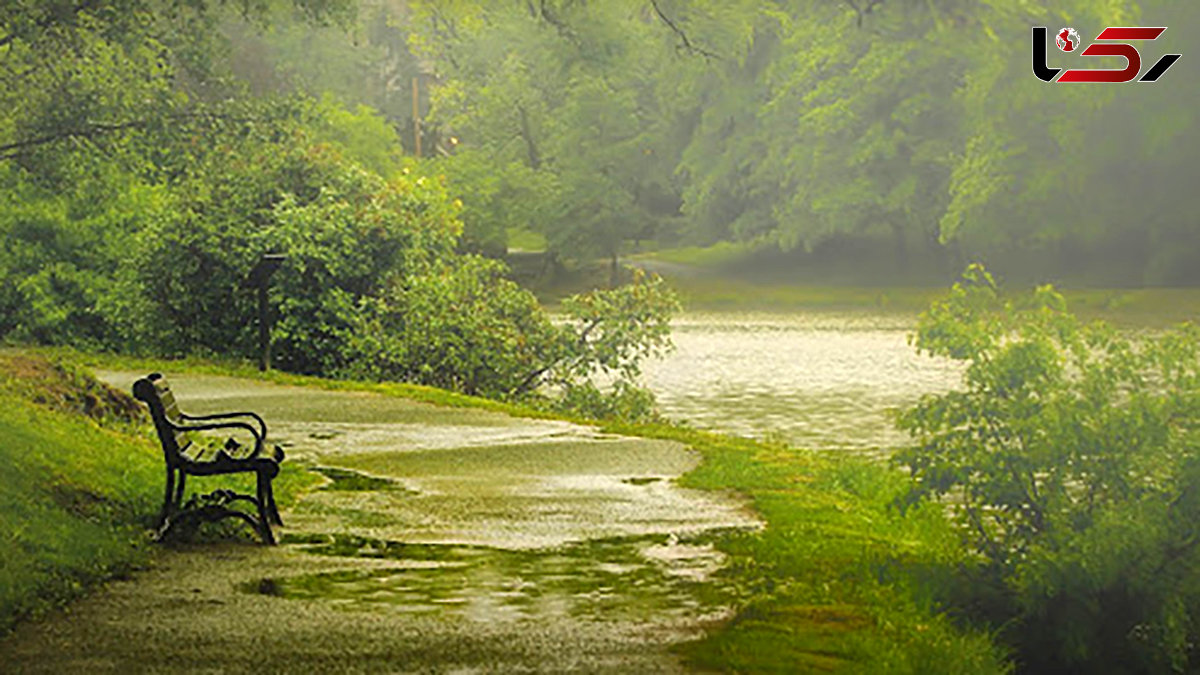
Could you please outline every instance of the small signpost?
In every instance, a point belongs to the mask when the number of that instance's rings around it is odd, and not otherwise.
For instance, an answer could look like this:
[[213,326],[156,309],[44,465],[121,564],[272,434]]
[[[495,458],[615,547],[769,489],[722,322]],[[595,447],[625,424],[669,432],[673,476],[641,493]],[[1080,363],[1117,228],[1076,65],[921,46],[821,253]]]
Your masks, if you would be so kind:
[[285,254],[264,254],[251,270],[243,283],[243,288],[257,288],[260,359],[259,366],[260,371],[267,371],[270,367],[270,315],[268,303],[268,290],[270,277],[277,271],[286,258]]

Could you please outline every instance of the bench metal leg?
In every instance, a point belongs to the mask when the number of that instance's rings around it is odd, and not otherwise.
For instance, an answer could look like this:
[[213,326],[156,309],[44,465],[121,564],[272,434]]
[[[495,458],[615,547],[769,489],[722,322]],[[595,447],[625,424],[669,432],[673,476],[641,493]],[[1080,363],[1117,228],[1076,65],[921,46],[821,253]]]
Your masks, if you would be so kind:
[[[271,530],[269,521],[264,518],[266,509],[262,500],[246,495],[236,493],[228,489],[218,489],[207,495],[195,495],[184,508],[172,511],[165,519],[156,534],[156,539],[160,541],[167,539],[171,533],[179,529],[194,530],[201,522],[213,522],[232,517],[239,518],[254,529],[265,544],[275,545],[276,541]],[[230,507],[236,501],[244,501],[252,503],[256,508],[258,516]]]
[[161,509],[154,526],[156,530],[161,530],[165,525],[172,510],[175,486],[175,469],[169,466],[166,468],[166,478],[164,500]]
[[174,497],[174,509],[178,510],[182,508],[186,482],[186,473],[181,469],[179,472],[179,476]]
[[283,522],[279,513],[275,500],[272,481],[268,480],[266,487],[266,506],[272,523],[283,527]]
[[268,497],[271,493],[271,477],[260,471],[256,473],[257,479],[257,496],[256,503],[261,535],[265,543],[273,545],[275,542],[270,527],[272,521],[271,510],[268,504]]
[[211,522],[232,517],[240,519],[252,527],[260,536],[265,544],[272,545],[277,544],[267,524],[247,513],[235,509],[217,506],[207,506],[202,508],[184,510],[170,517],[164,526],[157,532],[156,539],[160,541],[167,539],[176,528],[194,529],[203,521]]

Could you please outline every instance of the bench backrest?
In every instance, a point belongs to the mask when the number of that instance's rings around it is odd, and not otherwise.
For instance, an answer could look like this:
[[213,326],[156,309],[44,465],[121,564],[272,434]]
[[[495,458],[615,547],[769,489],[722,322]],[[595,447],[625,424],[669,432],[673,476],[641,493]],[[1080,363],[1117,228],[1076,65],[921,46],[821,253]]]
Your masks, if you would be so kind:
[[175,428],[183,423],[178,405],[167,381],[160,373],[153,373],[144,378],[137,380],[133,386],[134,397],[147,404],[168,464],[175,465],[179,460],[183,452],[192,443],[187,432],[179,431]]

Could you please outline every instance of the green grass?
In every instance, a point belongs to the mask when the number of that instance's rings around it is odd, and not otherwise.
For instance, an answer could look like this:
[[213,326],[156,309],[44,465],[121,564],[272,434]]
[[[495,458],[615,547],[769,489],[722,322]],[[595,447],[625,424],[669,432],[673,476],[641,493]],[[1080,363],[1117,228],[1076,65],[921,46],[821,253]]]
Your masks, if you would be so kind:
[[670,426],[611,426],[606,430],[682,441],[702,453],[705,462],[682,479],[685,486],[713,490],[734,490],[745,495],[768,525],[764,531],[726,535],[718,545],[732,560],[727,572],[751,597],[724,629],[686,647],[685,656],[694,666],[738,672],[996,673],[1009,670],[1004,654],[986,634],[953,624],[937,607],[933,590],[955,583],[955,570],[967,561],[956,535],[938,508],[912,509],[903,514],[891,504],[906,488],[906,477],[891,468],[861,458],[813,452]]
[[[839,275],[845,283],[820,283],[801,265],[792,271],[783,256],[769,247],[723,242],[710,247],[690,247],[662,250],[634,256],[634,260],[653,266],[654,261],[662,261],[682,268],[663,267],[662,273],[680,295],[686,309],[694,311],[861,311],[917,314],[928,308],[930,301],[945,294],[948,284],[940,282],[933,285],[891,285],[851,283],[847,274]],[[1074,312],[1086,319],[1102,319],[1120,326],[1141,327],[1163,327],[1183,322],[1200,320],[1200,288],[1094,288],[1073,284],[1057,284]],[[1011,283],[1004,286],[1012,297],[1025,296],[1028,284]]]
[[[704,462],[682,479],[685,487],[742,493],[768,525],[763,531],[723,534],[716,543],[731,559],[724,573],[746,599],[729,624],[685,648],[685,658],[696,667],[741,672],[1004,672],[1007,668],[1003,654],[986,634],[954,624],[938,610],[933,590],[955,582],[957,566],[970,564],[942,512],[936,509],[898,511],[890,506],[907,484],[901,473],[863,459],[802,451],[775,444],[664,425],[611,425],[607,431],[679,441],[701,452]],[[10,542],[0,554],[0,615],[6,628],[16,619],[71,598],[92,583],[134,569],[148,555],[144,526],[156,510],[161,487],[161,454],[144,426],[123,431],[105,428],[76,412],[57,412],[29,402],[27,394],[45,387],[24,387],[25,396],[13,394],[11,385],[0,400],[0,433],[7,441],[0,449],[0,534]],[[242,376],[300,386],[369,391],[445,405],[488,409],[526,417],[550,417],[545,412],[423,387],[336,381],[273,372],[262,374],[249,365],[196,360],[170,361],[40,350],[39,354],[105,368]],[[277,483],[282,503],[290,503],[317,479],[313,473],[287,464]]]
[[[782,312],[836,311],[905,314],[915,316],[926,310],[932,301],[947,294],[945,288],[824,286],[764,284],[706,275],[682,277],[668,276],[669,284],[679,293],[685,309],[693,311],[755,311]],[[1200,321],[1200,289],[1160,288],[1130,289],[1102,289],[1060,288],[1073,312],[1087,320],[1103,320],[1122,327],[1166,327],[1186,321]],[[1015,298],[1027,295],[1027,289],[1008,289],[1005,294]]]
[[673,277],[667,274],[670,286],[678,292],[685,309],[693,311],[755,311],[778,312],[809,311],[862,311],[911,314],[915,315],[927,308],[931,300],[945,294],[945,289],[937,288],[852,287],[763,284],[711,276]]
[[161,453],[145,441],[100,428],[95,422],[80,416],[47,410],[12,394],[1,393],[0,402],[0,500],[0,537],[4,542],[0,547],[0,634],[8,630],[18,618],[37,613],[78,594],[91,583],[128,572],[146,559],[144,528],[155,508],[162,471]]
[[545,251],[547,244],[545,237],[539,233],[530,230],[519,228],[509,228],[507,231],[507,246],[509,250],[517,250],[530,252]]
[[705,247],[694,246],[666,249],[634,257],[639,258],[661,260],[675,264],[706,268],[710,270],[717,270],[743,261],[752,254],[756,247],[751,243],[719,242],[711,246]]

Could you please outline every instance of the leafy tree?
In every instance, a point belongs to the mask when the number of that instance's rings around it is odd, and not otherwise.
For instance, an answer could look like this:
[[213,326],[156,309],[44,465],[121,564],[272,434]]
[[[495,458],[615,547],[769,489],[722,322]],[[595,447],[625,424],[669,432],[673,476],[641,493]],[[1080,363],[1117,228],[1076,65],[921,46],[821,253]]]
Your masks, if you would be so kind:
[[[1155,1],[1099,3],[1069,0],[1050,8],[1000,1],[804,0],[724,3],[635,0],[600,4],[563,0],[537,3],[426,3],[413,5],[410,44],[436,70],[431,115],[464,142],[445,170],[464,202],[467,228],[494,249],[507,228],[532,226],[545,234],[553,250],[580,257],[615,256],[632,240],[748,241],[810,251],[829,242],[892,242],[890,257],[901,272],[911,258],[936,265],[940,259],[983,258],[1014,272],[1131,283],[1192,283],[1200,248],[1190,216],[1194,195],[1179,183],[1191,172],[1194,99],[1188,88],[1164,86],[1090,88],[1045,85],[1028,74],[1029,26],[1069,23],[1092,35],[1102,26],[1150,22],[1186,26],[1198,11],[1193,5]],[[1152,59],[1180,35],[1168,36],[1144,51]],[[1088,65],[1051,50],[1061,65]],[[1189,77],[1182,62],[1170,77]],[[1094,272],[1096,257],[1111,262]]]
[[[54,0],[47,2],[10,2],[0,20],[0,48],[6,52],[0,70],[4,86],[0,94],[0,159],[17,160],[30,169],[38,166],[40,153],[56,148],[91,147],[122,154],[122,141],[146,132],[170,130],[222,112],[205,108],[204,102],[228,99],[229,83],[213,70],[217,20],[224,5],[200,1],[183,3],[134,0],[113,2]],[[312,22],[344,19],[353,9],[349,0],[296,0],[295,7]],[[238,3],[237,12],[247,20],[265,20],[265,3]],[[49,168],[44,157],[40,168]]]
[[[9,77],[12,113],[0,115],[0,174],[5,210],[0,216],[1,332],[15,339],[178,354],[195,352],[245,356],[255,353],[255,302],[243,281],[262,253],[286,253],[286,261],[272,280],[275,364],[290,371],[403,379],[495,396],[533,396],[549,383],[582,388],[591,375],[617,373],[613,397],[587,383],[592,409],[648,412],[650,399],[633,384],[637,360],[666,346],[670,296],[654,281],[576,302],[588,324],[578,332],[552,321],[532,296],[507,279],[504,265],[461,252],[488,245],[487,230],[545,211],[516,209],[508,220],[480,212],[481,199],[467,211],[481,225],[464,237],[462,201],[449,194],[443,179],[421,175],[437,167],[462,182],[487,187],[491,178],[469,150],[436,166],[405,159],[394,120],[365,105],[347,107],[334,96],[279,95],[321,81],[302,68],[285,87],[241,82],[236,70],[247,65],[222,53],[222,25],[242,44],[253,44],[241,20],[263,29],[275,21],[284,37],[262,42],[285,54],[296,49],[297,22],[346,21],[346,0],[299,0],[289,5],[184,3],[133,0],[115,5],[88,2],[37,7],[18,3],[2,23],[0,77]],[[357,64],[404,61],[386,7],[374,2],[360,25],[389,48]],[[537,196],[555,192],[559,175],[514,167],[492,185]],[[603,89],[577,101],[584,116],[608,116]],[[332,71],[355,71],[340,61]],[[325,32],[317,42],[338,42]]]
[[647,7],[629,3],[544,2],[523,11],[505,3],[445,6],[439,3],[417,4],[413,40],[420,52],[437,64],[443,78],[434,91],[431,117],[461,139],[460,157],[448,162],[467,206],[467,231],[482,230],[477,220],[489,220],[494,233],[518,225],[542,231],[554,251],[574,257],[601,256],[615,260],[627,240],[647,239],[679,213],[678,187],[671,173],[682,142],[670,130],[674,107],[664,99],[657,58],[669,54],[674,36],[660,27]]
[[393,277],[392,286],[379,297],[363,303],[351,335],[347,372],[359,377],[416,382],[480,395],[536,400],[545,396],[571,412],[596,417],[643,418],[653,413],[653,398],[638,386],[641,361],[670,349],[669,317],[678,309],[678,301],[659,278],[638,278],[630,285],[568,298],[563,304],[566,322],[552,322],[531,293],[502,277],[506,269],[497,262],[468,254],[450,264],[442,260],[406,275]]
[[981,558],[980,582],[965,601],[996,623],[1018,650],[1020,663],[1037,671],[1161,672],[1195,667],[1200,595],[1194,570],[1200,562],[1200,453],[1200,334],[1192,325],[1158,335],[1128,336],[1100,323],[1083,325],[1067,312],[1063,298],[1050,287],[1039,288],[1026,302],[1002,299],[990,274],[972,265],[947,299],[936,303],[922,317],[914,342],[919,350],[965,363],[962,389],[925,398],[898,418],[918,443],[895,457],[913,473],[912,500],[942,498],[959,520],[964,539]]

